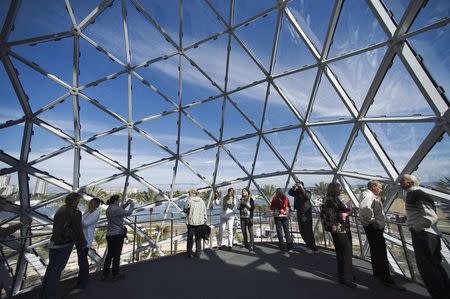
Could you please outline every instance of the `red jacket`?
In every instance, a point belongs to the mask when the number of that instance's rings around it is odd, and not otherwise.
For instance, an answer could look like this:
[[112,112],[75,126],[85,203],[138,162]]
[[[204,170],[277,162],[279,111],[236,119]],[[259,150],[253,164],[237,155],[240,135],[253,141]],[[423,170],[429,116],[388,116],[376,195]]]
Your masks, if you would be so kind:
[[275,213],[275,217],[287,217],[289,213],[289,201],[287,197],[285,195],[284,199],[281,199],[276,196],[275,195],[272,199],[270,209],[274,211]]

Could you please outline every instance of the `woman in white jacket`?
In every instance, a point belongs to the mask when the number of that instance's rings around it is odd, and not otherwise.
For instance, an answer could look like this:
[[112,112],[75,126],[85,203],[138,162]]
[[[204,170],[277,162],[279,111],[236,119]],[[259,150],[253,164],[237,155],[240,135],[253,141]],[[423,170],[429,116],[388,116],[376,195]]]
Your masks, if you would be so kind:
[[234,210],[236,205],[236,202],[233,188],[229,188],[226,195],[223,197],[222,202],[219,197],[215,199],[215,205],[221,205],[221,217],[219,230],[219,234],[217,243],[219,249],[222,245],[222,241],[225,229],[227,228],[228,236],[228,250],[231,251],[233,244],[233,226],[235,218],[235,214]]
[[88,252],[92,245],[95,229],[100,216],[100,210],[99,205],[104,202],[97,198],[94,198],[89,201],[88,206],[85,212],[82,216],[82,224],[83,232],[87,242],[87,246],[82,248],[77,246],[77,250],[79,270],[77,284],[74,289],[71,293],[76,293],[83,289],[87,287],[89,282],[89,273]]

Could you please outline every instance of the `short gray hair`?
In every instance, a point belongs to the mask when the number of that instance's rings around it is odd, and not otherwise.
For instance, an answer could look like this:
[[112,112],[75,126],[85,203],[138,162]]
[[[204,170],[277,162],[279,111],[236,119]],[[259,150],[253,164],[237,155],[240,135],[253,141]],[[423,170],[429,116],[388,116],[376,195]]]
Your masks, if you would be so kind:
[[367,184],[367,188],[370,190],[376,186],[378,185],[382,186],[383,184],[382,182],[374,180],[370,180]]
[[410,181],[413,182],[414,186],[417,187],[420,185],[420,181],[419,180],[416,176],[408,174],[406,174],[402,176],[404,177],[402,178],[405,178]]

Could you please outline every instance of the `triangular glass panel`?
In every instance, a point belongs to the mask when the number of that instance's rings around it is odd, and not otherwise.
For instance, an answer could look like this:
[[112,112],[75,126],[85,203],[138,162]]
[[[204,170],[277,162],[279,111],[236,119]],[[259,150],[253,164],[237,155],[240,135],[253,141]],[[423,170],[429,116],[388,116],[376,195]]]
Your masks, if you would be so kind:
[[177,140],[178,128],[177,121],[178,123],[178,113],[173,113],[142,123],[137,126],[140,129],[144,131],[175,153],[177,149],[176,144]]
[[341,60],[331,63],[329,66],[332,71],[336,76],[338,80],[358,109],[360,108],[372,83],[374,77],[379,67],[381,61],[387,49],[383,47]]
[[[263,83],[250,87],[228,95],[229,98],[234,101],[241,111],[253,122],[255,126],[259,127],[261,123],[262,114],[266,97],[267,89],[267,83],[263,81]],[[229,101],[226,105],[232,105]]]
[[84,33],[103,48],[121,61],[126,64],[126,52],[124,38],[122,10],[121,7],[121,2],[112,2],[111,6],[105,9],[101,14],[97,16],[94,23],[90,23],[83,31]]
[[210,1],[209,1],[227,23],[229,19],[230,7],[230,2],[232,1],[226,0],[227,1],[219,0],[212,0]]
[[180,148],[180,152],[183,153],[190,150],[199,148],[204,146],[210,144],[216,143],[216,141],[211,138],[206,133],[190,120],[183,114],[182,116],[181,125]]
[[404,13],[410,2],[409,0],[386,0],[382,1],[384,2],[387,8],[391,11],[396,22],[398,25],[402,18]]
[[264,11],[275,6],[276,2],[272,0],[263,0],[252,3],[245,0],[237,0],[234,4],[234,15],[233,24],[238,24]]
[[231,153],[232,156],[246,169],[248,173],[251,173],[253,163],[255,155],[256,146],[258,139],[257,137],[248,138],[243,140],[227,144],[225,146]]
[[336,164],[339,162],[341,155],[346,144],[353,126],[353,124],[340,124],[342,125],[321,126],[317,126],[311,127],[311,129],[324,147],[328,153],[333,159]]
[[34,112],[35,111],[58,98],[67,93],[68,91],[67,89],[37,72],[25,65],[12,58],[13,63],[18,72],[18,76],[26,94],[27,94],[31,108]]
[[[180,161],[178,164],[176,179],[175,183],[177,187],[177,190],[187,191],[192,189],[196,189],[209,186],[208,185],[207,183],[206,183],[187,167],[182,163]],[[198,173],[203,176],[204,175],[197,170]]]
[[168,0],[163,2],[155,1],[141,1],[141,5],[150,16],[160,25],[176,44],[180,43],[179,42],[180,10],[180,0]]
[[315,99],[312,111],[309,120],[313,122],[330,120],[345,119],[353,119],[350,113],[337,93],[328,80],[327,76],[323,75],[322,76]]
[[[81,139],[83,140],[97,134],[103,133],[112,129],[120,127],[125,124],[114,117],[113,117],[81,97],[79,97],[79,113],[80,117]],[[126,136],[126,129],[124,133]]]
[[292,13],[302,29],[315,46],[318,51],[322,52],[323,45],[328,28],[328,21],[323,20],[329,20],[333,11],[334,2],[326,0],[310,1],[299,1],[295,0],[288,3],[288,8]]
[[131,148],[132,157],[131,162],[131,168],[137,167],[141,165],[151,163],[171,156],[172,155],[157,145],[140,134],[134,130]]
[[[209,41],[205,43],[199,45],[186,51],[186,55],[192,60],[222,89],[224,89],[225,79],[225,75],[227,59],[227,55],[228,35],[220,35],[220,36]],[[219,93],[218,89],[217,91],[212,92],[215,94]],[[214,53],[214,55],[210,55],[210,53]]]
[[104,136],[96,140],[91,141],[88,143],[86,145],[93,149],[98,150],[102,154],[106,156],[112,160],[119,162],[122,166],[127,167],[128,151],[128,131],[129,130],[125,129],[118,132],[108,136]]
[[384,169],[377,157],[361,132],[358,132],[358,135],[354,141],[353,145],[343,166],[343,170],[346,171],[359,173],[366,174],[379,175],[377,176],[387,177],[386,171]]
[[128,36],[130,45],[131,63],[133,65],[147,61],[164,55],[176,51],[176,50],[170,43],[166,41],[163,35],[138,11],[135,8],[131,1],[128,1],[127,10],[127,14]]
[[91,98],[96,100],[105,107],[111,111],[115,112],[121,116],[125,119],[128,119],[128,81],[127,74],[123,74],[111,80],[107,80],[95,86],[93,86],[81,91],[85,94]]
[[71,185],[73,180],[73,175],[74,153],[72,149],[59,154],[56,156],[33,165],[36,168],[44,172],[46,172],[58,179],[60,179]]
[[[202,39],[213,35],[222,31],[226,30],[226,29],[222,22],[218,20],[217,16],[214,13],[206,4],[203,0],[191,0],[188,4],[183,6],[183,45],[186,46],[190,45]],[[206,23],[209,26],[205,26]]]
[[257,174],[270,173],[281,171],[287,171],[286,167],[285,167],[274,153],[269,147],[263,139],[261,139],[257,158],[255,166],[254,174],[257,175]]
[[270,92],[269,98],[267,103],[264,122],[263,129],[266,130],[274,128],[278,128],[283,127],[290,125],[299,125],[300,122],[284,101],[276,90],[272,86]]
[[[84,192],[88,194],[99,198],[105,201],[115,194],[122,196],[125,184],[126,176],[117,176],[106,182],[99,184],[91,185],[84,188]],[[100,178],[106,178],[105,174]],[[130,180],[131,182],[131,177]]]
[[[187,162],[193,169],[199,173],[208,181],[212,183],[213,179],[213,175],[215,168],[217,149],[215,146],[214,148],[203,151],[186,156],[183,157],[183,160]],[[178,173],[177,176],[178,178]]]
[[79,71],[79,84],[80,86],[100,79],[112,74],[119,72],[122,68],[120,65],[113,61],[105,54],[97,49],[83,39],[83,38],[79,39],[80,48]]
[[305,131],[300,145],[299,152],[298,152],[294,166],[294,170],[329,170],[330,167],[321,153],[308,134]]
[[[81,152],[80,169],[80,186],[86,185],[93,182],[109,177],[118,173],[121,171],[87,152],[83,151]],[[99,150],[100,153],[106,156],[107,155]]]
[[100,5],[102,1],[100,0],[97,0],[93,1],[88,1],[90,2],[84,1],[70,1],[71,6],[75,16],[77,23],[79,23],[85,19],[91,12],[94,9],[99,5]]
[[277,21],[277,15],[278,11],[274,11],[246,25],[235,30],[235,32],[239,38],[250,51],[253,55],[264,67],[268,71],[269,71],[272,54],[272,47]]
[[21,150],[24,126],[24,124],[19,124],[17,125],[11,126],[4,128],[0,129],[0,138],[2,145],[1,150],[19,160]]
[[201,125],[207,130],[215,137],[218,139],[220,135],[220,129],[221,123],[223,98],[221,97],[214,100],[207,102],[201,104],[196,106],[190,107],[189,109],[185,109],[185,112],[191,116]]
[[[376,43],[381,42],[387,39],[387,37],[366,2],[358,1],[349,1],[344,3],[333,39],[333,43],[330,49],[329,57],[333,57],[369,46]],[[355,19],[355,15],[359,16]]]
[[[163,191],[170,191],[171,187],[174,170],[173,169],[175,165],[174,161],[170,161],[162,164],[157,165],[138,172],[135,174],[141,177],[149,183]],[[132,187],[132,184],[129,185]]]
[[15,19],[14,26],[9,38],[10,41],[24,39],[44,35],[62,32],[71,30],[72,26],[69,15],[66,9],[65,2],[57,0],[46,1],[45,6],[36,1],[29,1],[22,3]]
[[218,184],[230,181],[239,178],[244,178],[248,175],[237,165],[235,161],[231,159],[229,155],[221,148],[219,162],[217,171],[215,184]]
[[392,66],[388,71],[382,82],[367,113],[367,116],[388,116],[423,115],[434,115],[419,89],[406,70],[402,62],[396,57],[393,62]]
[[73,107],[73,100],[71,95],[63,101],[57,104],[53,108],[44,111],[38,115],[39,118],[54,127],[64,132],[64,133],[73,137],[74,135]]
[[183,105],[196,101],[206,99],[210,97],[216,95],[221,94],[220,90],[198,70],[186,59],[183,58],[182,63],[182,100]]
[[436,190],[450,194],[449,182],[450,178],[450,158],[450,137],[445,132],[438,140],[438,141],[432,148],[420,163],[417,168],[412,174],[418,177],[422,186],[429,186]]
[[289,166],[291,166],[298,142],[301,131],[300,129],[294,129],[292,130],[282,131],[264,135],[270,142],[285,160]]
[[21,118],[24,114],[21,106],[16,95],[13,87],[2,65],[0,68],[0,96],[2,104],[2,108],[0,114],[0,123],[3,123],[7,121]]
[[28,161],[34,160],[40,157],[54,152],[62,148],[71,145],[62,139],[37,125],[33,125],[33,135],[31,141],[29,157]]
[[310,101],[312,88],[316,77],[317,69],[313,68],[287,76],[285,76],[275,80],[275,84],[280,88],[283,94],[295,107],[300,113],[303,117],[305,116],[309,101]]
[[227,90],[230,91],[235,89],[239,87],[243,87],[258,80],[265,79],[266,76],[264,74],[255,63],[234,38],[231,38],[231,51],[229,61],[228,82],[228,86]]
[[145,85],[138,79],[134,76],[132,76],[132,99],[133,115],[133,119],[136,123],[136,121],[149,116],[158,114],[165,111],[170,111],[178,108],[177,107],[152,90],[149,86]]
[[448,1],[443,0],[437,1],[428,1],[425,5],[420,11],[413,24],[409,31],[416,31],[416,30],[436,22],[443,19],[448,18],[450,11],[450,5]]
[[[224,121],[224,128],[223,139],[227,139],[247,134],[256,132],[254,128],[250,124],[242,115],[232,104],[228,102],[226,106]],[[259,126],[257,123],[257,127]]]
[[448,79],[449,75],[449,67],[447,61],[448,53],[440,49],[445,49],[450,42],[450,29],[446,26],[433,30],[429,30],[421,34],[415,35],[408,39],[416,54],[424,55],[422,62],[436,83],[443,88],[447,97],[450,95],[450,83]]
[[285,16],[283,16],[282,21],[280,32],[278,37],[278,41],[275,66],[273,73],[278,74],[287,71],[302,67],[303,66],[313,64],[317,62],[308,49],[301,38],[297,33],[293,27]]
[[52,41],[35,44],[31,46],[27,45],[21,45],[13,48],[14,52],[26,59],[38,65],[43,69],[51,74],[55,75],[71,86],[72,85],[73,75],[73,38],[65,38],[58,41]]
[[[29,175],[29,184],[30,200],[30,204],[32,207],[36,205],[58,197],[67,192],[67,190],[61,188],[46,181],[31,175]],[[64,200],[64,195],[61,199],[62,203]],[[47,215],[50,217],[54,216],[53,215]],[[50,210],[52,208],[48,207]]]
[[[425,138],[434,126],[434,123],[370,123],[369,126],[376,135],[378,140],[388,155],[393,161],[397,170],[401,172],[418,147],[419,147]],[[402,136],[402,141],[398,142],[399,136]]]
[[178,97],[179,89],[179,54],[169,58],[152,64],[147,67],[139,68],[137,71],[140,75],[152,85],[157,88],[160,92],[169,98],[176,103],[179,103],[179,95]]

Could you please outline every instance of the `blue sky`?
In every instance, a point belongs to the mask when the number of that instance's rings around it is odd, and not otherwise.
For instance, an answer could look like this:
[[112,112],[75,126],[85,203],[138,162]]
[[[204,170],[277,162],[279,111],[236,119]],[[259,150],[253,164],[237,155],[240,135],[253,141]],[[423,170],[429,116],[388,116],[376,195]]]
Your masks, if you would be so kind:
[[[173,102],[178,103],[179,81],[178,73],[179,55],[136,69],[137,76],[132,75],[132,115],[128,110],[127,73],[82,90],[83,94],[97,101],[126,120],[136,121],[168,110],[167,115],[136,125],[175,153],[178,115],[175,111],[176,107],[142,83],[139,76],[146,80]],[[396,58],[385,78],[368,112],[368,116],[406,116],[415,114],[434,115],[400,60]],[[386,40],[386,36],[364,1],[345,1],[329,56],[330,58]],[[62,1],[49,0],[46,7],[32,1],[22,2],[9,42],[42,35],[70,30],[71,22]],[[371,123],[371,128],[397,168],[401,170],[433,126],[433,123]],[[362,103],[386,49],[381,48],[332,63],[330,67],[358,109]],[[128,29],[132,66],[161,56],[173,54],[176,50],[128,0]],[[73,37],[30,46],[13,46],[11,51],[32,62],[71,85],[72,81]],[[448,26],[411,37],[411,44],[424,58],[424,63],[438,84],[447,90],[450,65]],[[120,0],[111,6],[83,31],[86,36],[126,64]],[[203,0],[184,1],[183,20],[183,46],[189,46],[202,39],[227,29]],[[294,169],[330,169],[307,134],[300,148],[300,157],[292,161],[301,130],[296,129],[266,135],[290,166],[294,162]],[[289,7],[298,22],[320,53],[322,48],[334,1],[291,1]],[[282,21],[274,70],[274,75],[316,63],[315,59],[284,16]],[[236,34],[267,70],[269,65],[277,17],[277,10],[237,30]],[[225,88],[225,71],[227,55],[228,35],[224,35],[186,51],[186,55],[196,63],[221,89]],[[11,58],[34,111],[66,94],[68,89],[39,74],[15,58]],[[122,66],[111,60],[81,37],[80,42],[80,86],[123,70]],[[228,91],[265,78],[263,73],[243,50],[236,39],[231,38]],[[323,75],[309,121],[315,122],[352,118],[328,79]],[[311,69],[274,80],[277,85],[303,116],[306,112],[317,69]],[[186,60],[182,57],[182,105],[222,93]],[[81,136],[83,140],[124,124],[80,97]],[[142,1],[142,6],[175,42],[179,43],[179,28],[178,1]],[[343,170],[387,176],[360,133]],[[259,128],[267,87],[265,82],[253,87],[232,93],[230,97]],[[449,153],[447,135],[424,161],[418,171],[424,180],[431,181],[450,175]],[[300,124],[272,85],[262,130]],[[337,164],[353,125],[316,126],[312,129]],[[223,96],[208,102],[185,110],[219,140]],[[126,129],[87,144],[126,166],[128,133]],[[3,67],[0,65],[0,123],[22,117],[23,113]],[[133,131],[131,168],[167,157],[171,155]],[[72,96],[65,101],[37,116],[73,137]],[[181,153],[216,142],[183,115],[180,148]],[[227,101],[223,139],[227,139],[255,132],[254,127]],[[36,128],[32,139],[30,160],[52,152],[68,144],[41,128]],[[84,152],[82,158],[81,185],[120,172]],[[33,166],[54,174],[70,183],[72,179],[73,154],[71,150]],[[226,145],[231,152],[250,173],[252,167],[257,137]],[[211,182],[217,149],[185,156],[185,160]],[[449,5],[444,1],[432,1],[419,15],[413,28],[418,29],[449,14]],[[276,4],[268,0],[252,2],[237,0],[235,4],[235,25]],[[23,125],[0,129],[1,149],[17,158],[20,148]],[[148,181],[166,190],[171,181],[173,161],[139,173]],[[262,143],[255,166],[255,175],[284,169],[266,144]],[[246,175],[226,153],[222,151],[217,183]],[[204,186],[185,166],[180,166],[177,182],[180,186]],[[78,23],[95,7],[94,1],[71,1]],[[386,1],[398,21],[408,1]],[[223,18],[228,20],[228,0],[211,1]],[[305,176],[305,183],[312,184],[324,179],[318,176]],[[268,180],[284,187],[287,176]],[[0,22],[4,21],[5,1],[1,1]],[[135,187],[143,187],[137,182],[131,182]],[[109,186],[120,184],[112,181]]]

